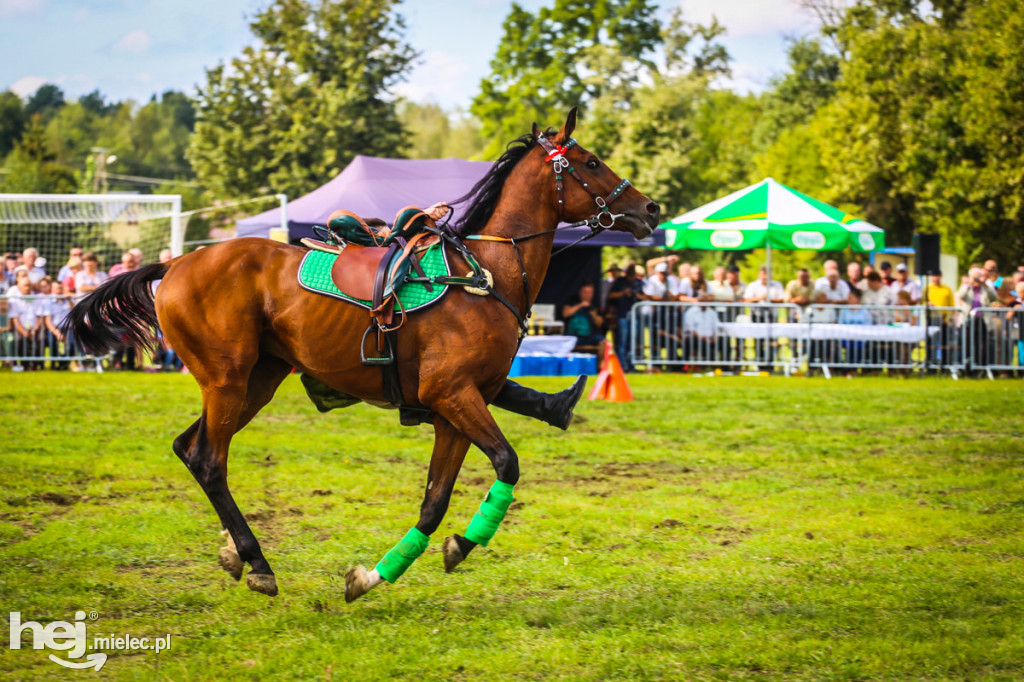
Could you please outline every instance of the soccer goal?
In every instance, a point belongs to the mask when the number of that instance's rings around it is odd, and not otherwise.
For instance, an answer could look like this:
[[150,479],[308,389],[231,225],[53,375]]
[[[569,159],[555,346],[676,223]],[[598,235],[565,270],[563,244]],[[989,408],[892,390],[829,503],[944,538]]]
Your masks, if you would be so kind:
[[53,276],[67,260],[70,248],[77,247],[96,253],[103,271],[120,262],[122,253],[135,247],[143,252],[143,264],[156,261],[161,250],[169,248],[175,257],[183,253],[184,235],[180,195],[102,194],[0,194],[0,252],[21,253],[25,248],[34,247],[46,261],[45,270]]

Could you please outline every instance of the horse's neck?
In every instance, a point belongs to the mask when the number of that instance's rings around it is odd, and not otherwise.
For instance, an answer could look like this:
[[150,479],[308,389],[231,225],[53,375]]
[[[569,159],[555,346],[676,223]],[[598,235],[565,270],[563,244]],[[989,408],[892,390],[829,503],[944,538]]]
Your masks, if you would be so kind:
[[[522,259],[522,270],[512,245],[496,242],[480,242],[491,245],[489,251],[494,254],[488,261],[502,266],[494,274],[499,289],[517,303],[523,299],[522,271],[526,272],[529,283],[529,296],[528,309],[534,304],[549,267],[554,236],[553,232],[522,241],[518,240],[540,233],[554,230],[558,223],[557,215],[543,191],[538,192],[536,187],[528,183],[515,183],[511,188],[507,182],[491,219],[479,233],[483,235],[517,238],[517,247]],[[555,183],[552,176],[551,187]]]

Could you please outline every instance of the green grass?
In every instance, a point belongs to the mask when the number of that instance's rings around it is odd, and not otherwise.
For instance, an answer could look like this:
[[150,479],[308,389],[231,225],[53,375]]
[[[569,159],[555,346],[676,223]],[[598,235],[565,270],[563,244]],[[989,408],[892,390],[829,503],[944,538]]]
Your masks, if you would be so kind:
[[[513,509],[489,548],[479,548],[454,574],[444,574],[438,547],[444,535],[463,530],[494,476],[481,452],[471,449],[445,521],[427,552],[396,585],[379,588],[351,606],[343,602],[344,572],[355,561],[371,566],[416,520],[433,437],[430,427],[400,428],[396,414],[362,406],[319,416],[292,376],[271,405],[234,441],[230,467],[233,490],[277,575],[282,594],[271,600],[232,581],[216,564],[220,525],[206,498],[170,449],[170,441],[198,416],[198,391],[189,376],[36,374],[0,377],[0,615],[19,609],[27,621],[71,620],[76,609],[99,612],[88,634],[173,635],[170,653],[113,652],[101,674],[116,679],[718,679],[1020,679],[1024,674],[1024,458],[1022,454],[1024,395],[1020,381],[980,382],[941,380],[630,377],[637,399],[631,404],[582,403],[583,422],[566,433],[503,412],[496,415],[520,456],[522,475]],[[33,679],[71,674],[47,660],[45,651],[0,649],[0,678]],[[566,379],[536,379],[531,384],[551,390],[568,384]]]

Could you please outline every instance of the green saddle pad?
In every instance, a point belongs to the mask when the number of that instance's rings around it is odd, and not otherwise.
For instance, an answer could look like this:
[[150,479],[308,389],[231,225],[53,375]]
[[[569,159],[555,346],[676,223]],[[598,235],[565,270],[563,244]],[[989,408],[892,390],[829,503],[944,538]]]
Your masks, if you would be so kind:
[[[304,257],[298,270],[298,282],[304,289],[343,300],[367,309],[372,309],[371,301],[351,297],[337,288],[331,279],[331,269],[338,255],[311,249]],[[447,290],[448,285],[432,284],[432,291],[428,291],[424,283],[407,282],[398,286],[397,297],[404,312],[412,312],[430,305],[439,300]],[[426,277],[445,276],[451,275],[450,267],[443,244],[437,243],[418,256],[422,268]],[[413,271],[412,276],[417,276]]]

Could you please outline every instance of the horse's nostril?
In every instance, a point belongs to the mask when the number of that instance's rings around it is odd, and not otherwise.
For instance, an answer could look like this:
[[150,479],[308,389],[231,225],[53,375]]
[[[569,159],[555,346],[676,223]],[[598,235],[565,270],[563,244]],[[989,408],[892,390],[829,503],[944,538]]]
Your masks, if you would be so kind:
[[655,216],[660,213],[660,206],[655,202],[649,202],[646,206],[646,210],[650,215]]

